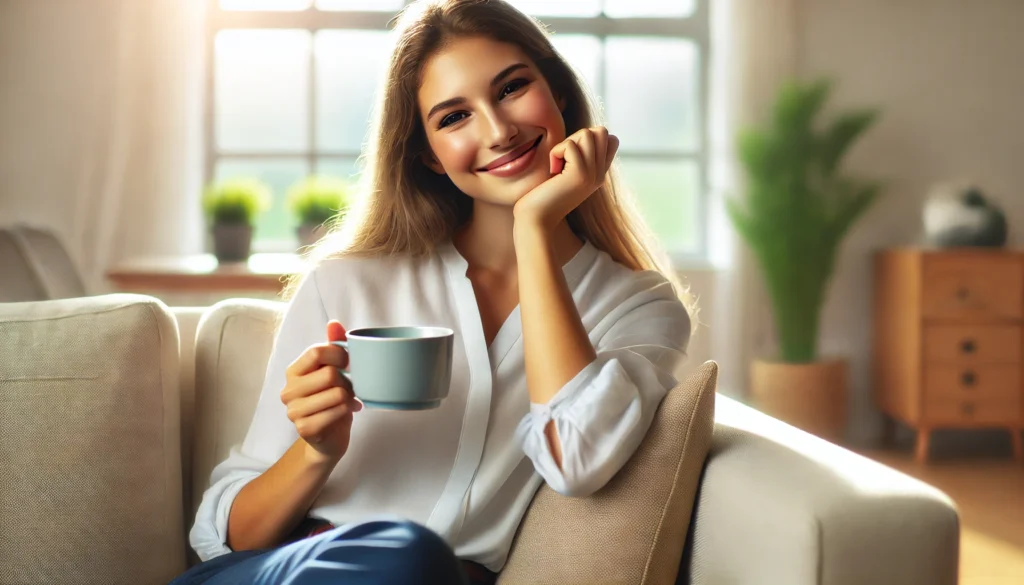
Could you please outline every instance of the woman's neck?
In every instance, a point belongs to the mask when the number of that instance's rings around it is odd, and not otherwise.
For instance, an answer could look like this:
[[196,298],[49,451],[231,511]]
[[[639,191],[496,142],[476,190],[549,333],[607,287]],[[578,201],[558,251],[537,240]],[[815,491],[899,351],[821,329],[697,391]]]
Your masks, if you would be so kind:
[[[508,273],[518,270],[518,266],[513,234],[514,220],[513,212],[510,207],[491,205],[476,200],[471,219],[454,234],[453,241],[456,248],[472,268],[489,272]],[[567,221],[562,220],[551,235],[552,249],[558,263],[563,266],[572,259],[584,243],[572,231]]]

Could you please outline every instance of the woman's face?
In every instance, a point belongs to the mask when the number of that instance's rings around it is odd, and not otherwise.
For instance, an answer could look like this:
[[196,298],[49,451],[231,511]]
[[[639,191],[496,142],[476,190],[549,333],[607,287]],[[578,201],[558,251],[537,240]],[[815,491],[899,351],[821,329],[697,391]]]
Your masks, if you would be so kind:
[[418,95],[419,108],[432,156],[426,155],[424,162],[435,172],[447,175],[460,190],[476,200],[511,207],[525,194],[550,177],[549,153],[552,147],[565,139],[565,127],[558,102],[538,68],[517,46],[478,37],[454,39],[426,62]]

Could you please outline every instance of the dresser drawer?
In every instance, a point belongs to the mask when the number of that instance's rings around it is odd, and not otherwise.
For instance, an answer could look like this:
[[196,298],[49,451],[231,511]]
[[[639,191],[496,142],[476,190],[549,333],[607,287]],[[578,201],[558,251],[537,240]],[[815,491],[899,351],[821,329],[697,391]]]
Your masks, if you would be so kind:
[[1002,400],[962,398],[958,400],[945,400],[928,402],[924,408],[925,416],[931,424],[945,424],[970,426],[976,424],[1007,424],[1014,425],[1020,420],[1021,404],[1019,397]]
[[927,403],[947,401],[957,401],[962,399],[989,400],[1000,402],[1019,400],[1022,393],[1020,367],[1016,365],[990,365],[965,366],[926,364],[924,372],[925,391],[924,396]]
[[989,319],[1000,318],[1009,319],[1020,318],[1024,312],[1024,277],[1021,259],[1015,256],[962,255],[928,255],[923,259],[922,312],[925,319],[961,319],[976,318]]
[[980,364],[993,363],[1002,363],[1015,364],[1021,360],[1021,343],[1022,329],[1017,326],[991,325],[929,325],[922,330],[925,361],[932,363]]

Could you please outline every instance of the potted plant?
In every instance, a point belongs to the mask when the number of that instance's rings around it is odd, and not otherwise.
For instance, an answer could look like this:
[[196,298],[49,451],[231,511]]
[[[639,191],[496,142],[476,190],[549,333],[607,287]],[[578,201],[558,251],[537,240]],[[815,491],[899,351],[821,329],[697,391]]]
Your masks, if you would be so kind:
[[878,111],[864,108],[839,114],[826,123],[818,123],[832,88],[826,79],[807,83],[791,82],[780,90],[768,121],[758,127],[746,129],[738,136],[738,155],[747,181],[743,201],[732,199],[725,202],[730,220],[757,260],[770,299],[778,353],[775,359],[756,359],[751,368],[751,397],[755,406],[770,415],[830,440],[841,441],[845,430],[847,394],[847,362],[841,357],[820,357],[818,350],[819,321],[840,244],[850,228],[878,198],[882,187],[876,182],[859,179],[840,173],[840,163],[852,144],[876,121]]
[[221,180],[208,185],[205,191],[203,201],[204,210],[211,224],[215,255],[220,262],[233,262],[246,260],[250,256],[253,228],[256,218],[270,206],[270,190],[265,184],[254,178],[240,177]]
[[348,183],[338,178],[326,176],[312,175],[294,184],[289,190],[286,197],[286,204],[298,221],[297,234],[301,247],[310,246],[323,237],[329,221],[341,219],[350,202],[350,193]]

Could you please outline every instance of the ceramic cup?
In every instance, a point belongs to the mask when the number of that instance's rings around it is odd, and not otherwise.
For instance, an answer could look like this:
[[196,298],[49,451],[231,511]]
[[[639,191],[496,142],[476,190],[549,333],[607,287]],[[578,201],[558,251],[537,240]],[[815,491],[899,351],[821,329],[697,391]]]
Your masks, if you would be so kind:
[[451,378],[454,332],[450,329],[439,327],[405,326],[357,328],[347,332],[347,340],[331,342],[346,349],[349,354],[349,370],[341,372],[351,381],[354,394],[366,407],[399,410],[423,410],[437,407],[448,394]]

